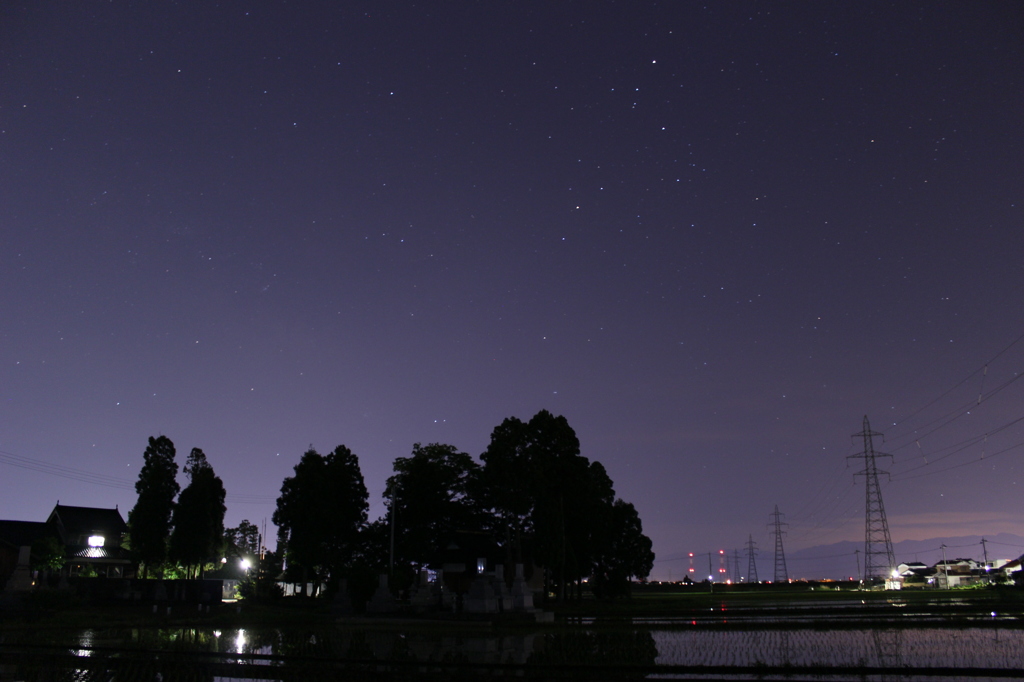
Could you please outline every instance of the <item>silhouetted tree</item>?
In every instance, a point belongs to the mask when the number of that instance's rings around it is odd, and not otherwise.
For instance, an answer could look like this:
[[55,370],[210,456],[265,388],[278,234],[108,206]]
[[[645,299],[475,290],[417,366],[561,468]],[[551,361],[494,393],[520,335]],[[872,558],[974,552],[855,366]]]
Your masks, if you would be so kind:
[[226,492],[220,478],[216,476],[203,451],[194,447],[187,459],[184,470],[190,481],[180,495],[172,517],[173,527],[169,547],[169,559],[186,568],[186,573],[197,577],[201,567],[221,554],[224,532],[223,521],[226,510],[225,502]]
[[517,418],[511,417],[506,419],[492,431],[490,443],[481,458],[484,463],[476,479],[474,495],[486,513],[485,522],[499,544],[505,548],[507,563],[512,565],[523,561],[522,546],[524,536],[532,531],[534,500],[534,483],[529,454],[526,424]]
[[176,452],[172,441],[165,436],[149,437],[149,444],[144,453],[144,463],[135,486],[138,497],[135,507],[130,511],[128,520],[131,547],[136,557],[144,565],[144,577],[148,577],[150,568],[160,566],[167,559],[167,540],[170,534],[174,500],[179,490],[176,478],[178,466],[174,459]]
[[372,597],[379,583],[379,575],[388,572],[390,536],[390,524],[385,516],[363,526],[352,562],[351,567],[346,571],[349,593],[354,607],[361,610],[363,605]]
[[404,565],[423,566],[430,562],[444,547],[454,530],[477,530],[480,526],[480,514],[470,494],[470,483],[479,467],[472,457],[450,445],[436,443],[423,446],[418,443],[413,446],[412,456],[396,459],[393,466],[395,473],[388,479],[384,495],[389,514],[394,514],[396,557]]
[[542,409],[526,423],[514,418],[507,419],[492,432],[491,442],[482,456],[484,463],[479,479],[479,497],[489,516],[488,522],[498,541],[506,546],[510,561],[521,561],[522,539],[527,535],[533,539],[534,561],[548,569],[548,580],[562,599],[572,587],[578,588],[581,580],[591,574],[595,560],[602,510],[611,507],[614,500],[614,488],[603,466],[581,455],[579,440],[565,418]]
[[339,575],[352,561],[360,540],[360,532],[366,522],[368,506],[366,489],[356,456],[342,444],[325,457],[310,447],[294,468],[295,475],[284,480],[272,520],[284,531],[279,535],[278,552],[282,550],[280,540],[284,540],[286,561],[290,569],[299,568],[304,583],[312,576],[317,584],[326,577]]
[[[578,456],[559,463],[550,473],[561,482],[540,498],[548,503],[537,505],[542,512],[548,512],[551,522],[538,524],[540,529],[537,540],[539,557],[545,556],[545,550],[551,551],[556,540],[562,543],[562,549],[555,549],[550,555],[561,558],[561,565],[555,562],[548,564],[559,569],[555,575],[560,597],[574,589],[579,598],[582,579],[591,575],[600,536],[605,530],[602,524],[603,511],[612,505],[614,498],[613,484],[600,462],[590,462],[586,457]],[[556,493],[561,507],[556,510],[553,503]],[[560,528],[554,524],[554,518],[559,518]]]
[[239,527],[226,529],[224,537],[229,550],[232,550],[238,554],[244,556],[259,556],[260,552],[260,533],[259,528],[248,520],[245,519],[240,522]]
[[591,580],[592,591],[599,597],[612,597],[628,594],[632,578],[646,579],[652,569],[655,556],[652,550],[652,542],[643,532],[641,520],[633,505],[617,498],[613,505],[600,514],[600,529],[597,538],[593,574]]

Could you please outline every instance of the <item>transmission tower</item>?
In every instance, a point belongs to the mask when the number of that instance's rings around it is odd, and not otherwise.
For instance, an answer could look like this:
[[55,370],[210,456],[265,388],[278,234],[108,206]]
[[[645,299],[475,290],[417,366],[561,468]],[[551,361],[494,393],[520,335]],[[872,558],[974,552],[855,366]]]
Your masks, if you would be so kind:
[[788,573],[785,560],[782,537],[786,533],[782,530],[782,526],[790,524],[781,522],[781,514],[778,509],[777,504],[773,513],[774,523],[769,525],[774,528],[770,531],[775,537],[775,559],[774,582],[784,582],[788,580]]
[[888,476],[888,472],[878,470],[875,457],[888,457],[892,459],[892,455],[875,451],[873,447],[873,436],[882,437],[881,433],[871,431],[868,417],[864,416],[862,433],[853,434],[853,438],[862,437],[864,451],[848,458],[863,458],[865,463],[863,470],[856,472],[855,476],[864,475],[866,484],[864,570],[863,575],[865,583],[875,578],[887,579],[896,565],[892,543],[883,503],[878,477],[880,473]]
[[759,583],[757,572],[755,557],[757,550],[756,545],[752,539],[752,535],[749,535],[748,543],[746,543],[748,558],[748,574],[747,578],[748,582]]

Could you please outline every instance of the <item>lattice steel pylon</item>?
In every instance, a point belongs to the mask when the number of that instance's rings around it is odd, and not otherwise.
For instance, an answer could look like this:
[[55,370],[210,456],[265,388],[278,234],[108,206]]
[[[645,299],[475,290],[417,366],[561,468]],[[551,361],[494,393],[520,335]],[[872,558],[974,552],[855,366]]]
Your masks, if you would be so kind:
[[878,470],[876,463],[876,457],[892,457],[892,455],[875,451],[873,447],[873,436],[882,437],[881,433],[871,431],[868,417],[864,416],[862,433],[853,434],[853,438],[862,437],[864,449],[862,453],[850,456],[847,458],[863,458],[865,462],[864,469],[855,473],[855,476],[864,475],[866,484],[865,521],[865,555],[863,581],[868,582],[876,578],[887,579],[896,566],[891,538],[883,503],[878,477],[879,472],[888,476],[888,472]]
[[775,505],[774,513],[770,515],[774,517],[774,522],[769,526],[772,527],[771,533],[775,536],[775,561],[774,582],[784,582],[788,580],[788,573],[784,553],[782,538],[785,533],[781,527],[789,524],[781,522],[781,514],[778,509],[778,505]]
[[755,558],[757,551],[756,545],[753,540],[751,534],[746,544],[748,559],[748,570],[747,581],[755,583],[759,582]]

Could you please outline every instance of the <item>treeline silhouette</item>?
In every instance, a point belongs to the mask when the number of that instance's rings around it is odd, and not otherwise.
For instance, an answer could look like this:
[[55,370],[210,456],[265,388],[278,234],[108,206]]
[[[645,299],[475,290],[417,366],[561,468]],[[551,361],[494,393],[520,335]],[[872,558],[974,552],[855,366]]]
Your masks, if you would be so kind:
[[397,458],[383,494],[386,512],[380,519],[368,521],[368,495],[357,456],[342,444],[325,455],[310,447],[283,482],[272,521],[277,525],[277,552],[261,551],[258,529],[248,521],[224,531],[224,488],[200,449],[192,449],[184,470],[191,482],[179,495],[174,445],[165,435],[150,439],[137,485],[138,502],[129,514],[130,546],[144,574],[193,574],[226,554],[262,555],[261,584],[249,584],[247,593],[272,592],[275,580],[313,584],[315,593],[332,594],[344,583],[355,596],[366,596],[376,586],[378,574],[389,573],[393,590],[409,588],[421,568],[440,568],[453,543],[469,544],[510,567],[521,563],[533,570],[543,570],[545,591],[561,599],[580,597],[585,582],[598,597],[627,595],[631,579],[648,577],[655,556],[634,505],[617,498],[604,466],[581,455],[579,440],[565,418],[542,409],[527,422],[511,416],[495,428],[480,461],[446,443],[414,444],[410,456]]

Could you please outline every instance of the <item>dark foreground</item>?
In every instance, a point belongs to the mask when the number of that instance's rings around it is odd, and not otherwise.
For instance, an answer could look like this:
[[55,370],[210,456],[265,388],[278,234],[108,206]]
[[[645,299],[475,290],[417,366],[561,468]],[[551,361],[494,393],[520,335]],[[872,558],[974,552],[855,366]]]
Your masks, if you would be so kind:
[[20,611],[5,610],[0,621],[0,680],[299,680],[568,679],[591,680],[692,679],[889,680],[1024,679],[1024,612],[1019,592],[988,590],[885,593],[821,590],[705,593],[652,589],[638,591],[632,599],[608,603],[591,601],[545,607],[555,612],[554,623],[495,617],[462,618],[444,614],[373,617],[341,615],[322,602],[222,605],[206,613],[152,613],[151,609],[39,601]]

